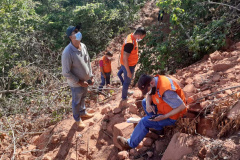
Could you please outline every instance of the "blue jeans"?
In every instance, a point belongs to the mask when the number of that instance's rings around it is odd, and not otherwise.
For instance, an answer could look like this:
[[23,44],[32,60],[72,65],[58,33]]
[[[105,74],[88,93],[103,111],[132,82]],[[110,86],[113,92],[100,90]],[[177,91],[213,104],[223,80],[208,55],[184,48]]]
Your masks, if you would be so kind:
[[[127,140],[130,147],[134,148],[138,146],[139,144],[143,139],[149,131],[149,128],[153,128],[157,130],[162,130],[164,126],[168,126],[173,125],[175,124],[176,120],[173,120],[169,118],[164,120],[158,121],[158,122],[147,120],[154,114],[153,112],[149,113],[146,110],[146,100],[145,98],[142,102],[142,104],[143,108],[147,115],[148,116],[143,117],[135,128],[130,138]],[[155,106],[157,109],[156,105]]]
[[[130,79],[127,75],[127,72],[125,67],[122,65],[121,66],[122,71],[123,69],[124,76],[124,80],[122,90],[122,98],[123,100],[127,99],[128,88],[131,82],[132,76]],[[129,68],[132,74],[133,77],[134,74],[135,66],[129,66]]]
[[73,117],[75,121],[80,121],[81,117],[79,117],[86,114],[85,99],[87,91],[87,87],[71,87],[72,97],[72,105]]
[[104,77],[101,71],[101,82],[99,88],[103,88],[104,84],[105,86],[105,81],[106,81],[106,85],[109,84],[110,84],[110,78],[111,72],[107,73],[105,73],[106,77],[106,79]]
[[124,80],[122,76],[123,71],[122,68],[120,68],[117,74],[117,75],[119,78],[123,86]]

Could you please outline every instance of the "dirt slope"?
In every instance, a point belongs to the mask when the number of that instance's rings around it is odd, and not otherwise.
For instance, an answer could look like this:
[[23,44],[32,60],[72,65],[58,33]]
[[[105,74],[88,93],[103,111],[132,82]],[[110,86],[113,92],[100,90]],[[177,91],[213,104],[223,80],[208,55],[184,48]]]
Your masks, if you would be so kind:
[[[211,160],[215,155],[219,158],[240,159],[240,154],[237,152],[240,147],[239,143],[240,135],[234,126],[240,126],[240,121],[234,123],[227,120],[227,118],[236,120],[236,114],[232,114],[231,110],[235,108],[235,113],[239,111],[239,104],[234,104],[240,100],[239,88],[240,76],[240,42],[230,48],[234,51],[226,52],[217,51],[207,56],[202,60],[186,68],[179,70],[176,74],[171,76],[182,86],[187,96],[190,104],[189,107],[188,119],[184,119],[184,123],[178,123],[176,128],[165,128],[166,137],[156,137],[153,132],[150,138],[151,139],[150,145],[145,146],[147,142],[143,142],[139,147],[139,149],[128,152],[120,152],[113,144],[113,128],[114,124],[125,122],[128,117],[140,117],[144,116],[141,106],[135,99],[141,99],[141,92],[135,88],[131,89],[136,93],[129,98],[127,108],[119,108],[118,105],[121,98],[121,89],[117,90],[110,98],[100,104],[95,104],[92,101],[90,113],[92,110],[96,113],[94,117],[83,121],[89,126],[80,131],[74,124],[74,120],[70,114],[67,118],[56,125],[51,127],[43,134],[32,139],[32,145],[36,145],[38,149],[42,149],[46,148],[43,155],[44,159],[94,159],[99,160],[112,159],[124,159],[124,157],[132,159],[139,157],[143,159],[167,159],[171,157],[174,159],[201,159],[201,157],[207,157]],[[195,126],[190,125],[184,130],[186,124],[186,120],[193,120],[199,121],[193,125]],[[218,115],[226,112],[224,122],[222,125]],[[184,133],[191,133],[191,127],[195,128],[198,134],[190,135]],[[217,139],[217,137],[229,137],[226,139]],[[103,100],[105,97],[101,95],[98,98]],[[227,127],[228,123],[232,123],[232,127]],[[212,126],[221,124],[216,128]],[[179,135],[179,131],[184,132]],[[162,158],[160,153],[164,153]],[[28,156],[32,157],[31,152]],[[212,121],[220,121],[215,123]]]
[[[169,127],[165,129],[165,136],[161,136],[151,133],[138,147],[138,149],[134,149],[129,152],[119,152],[118,148],[114,146],[113,138],[115,134],[113,130],[115,124],[124,123],[128,117],[143,117],[144,113],[141,106],[141,92],[136,88],[132,88],[134,94],[130,96],[126,107],[120,109],[118,106],[121,99],[121,86],[116,84],[113,89],[110,90],[103,95],[97,95],[90,92],[91,100],[86,102],[90,112],[96,112],[93,118],[84,120],[87,127],[83,129],[78,129],[74,122],[72,115],[66,115],[65,119],[55,125],[48,128],[43,134],[34,136],[29,142],[28,147],[17,148],[17,159],[30,160],[28,159],[59,160],[74,160],[93,159],[97,160],[138,159],[203,159],[240,159],[239,149],[240,137],[239,129],[240,125],[239,114],[240,103],[238,103],[240,98],[240,57],[240,42],[230,47],[229,52],[223,52],[217,51],[207,56],[202,60],[186,68],[177,71],[177,73],[170,76],[181,85],[187,96],[190,110],[186,118],[179,120],[175,128]],[[148,1],[141,11],[142,18],[139,23],[135,24],[131,27],[135,28],[139,25],[148,25],[157,21],[157,15],[158,9],[154,7],[154,1]],[[108,50],[112,50],[114,55],[113,66],[113,80],[116,76],[118,64],[118,58],[122,43],[126,35],[121,35],[114,39],[109,45]],[[93,62],[93,67],[96,77],[100,77],[99,75],[98,62]],[[7,155],[2,157],[4,159],[10,159]],[[1,145],[1,149],[5,149],[4,147],[9,145]],[[4,139],[2,144],[6,143]]]

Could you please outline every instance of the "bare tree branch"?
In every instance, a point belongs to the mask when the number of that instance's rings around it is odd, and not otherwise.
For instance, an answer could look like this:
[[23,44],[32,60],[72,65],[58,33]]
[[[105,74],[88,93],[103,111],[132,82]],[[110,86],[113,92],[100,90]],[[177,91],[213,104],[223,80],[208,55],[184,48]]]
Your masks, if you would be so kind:
[[231,8],[235,9],[239,11],[240,11],[240,9],[237,8],[233,6],[227,4],[215,2],[209,1],[211,0],[208,0],[208,3],[211,4],[216,4],[230,7]]
[[9,125],[12,131],[13,140],[14,148],[13,156],[12,156],[11,160],[14,160],[15,159],[16,149],[16,144],[14,132],[12,126],[9,122],[7,118],[5,117],[7,121],[7,122]]
[[23,90],[25,89],[21,90],[17,89],[13,90],[6,90],[0,91],[0,94],[5,93],[16,93],[21,94],[22,93],[23,94],[28,93],[32,93],[39,92],[46,93],[56,91],[67,88],[69,86],[63,86],[65,87],[61,87],[57,89],[49,90],[41,90],[27,91]]
[[[231,87],[220,90],[207,95],[199,98],[192,102],[191,105],[198,103],[199,103],[200,100],[213,95],[217,94],[229,89],[239,88],[240,86],[233,86],[235,87]],[[193,103],[194,102],[196,103]]]
[[[181,28],[186,31],[186,29],[185,29],[181,23],[180,24]],[[190,37],[188,33],[186,32],[185,33],[188,38],[189,40],[190,38]]]

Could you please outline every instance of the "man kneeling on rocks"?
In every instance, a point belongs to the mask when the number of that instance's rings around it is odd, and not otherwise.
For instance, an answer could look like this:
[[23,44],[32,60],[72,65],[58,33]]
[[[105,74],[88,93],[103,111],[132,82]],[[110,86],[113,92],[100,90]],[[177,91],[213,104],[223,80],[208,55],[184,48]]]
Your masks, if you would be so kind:
[[147,115],[147,116],[143,117],[135,128],[129,140],[124,138],[125,137],[118,136],[117,139],[118,142],[124,150],[126,150],[137,147],[138,145],[149,131],[149,128],[153,128],[157,130],[162,130],[166,126],[174,125],[176,121],[179,117],[182,117],[184,113],[186,113],[187,109],[185,105],[185,97],[183,92],[179,85],[171,79],[169,77],[161,75],[157,75],[153,77],[146,75],[141,75],[138,82],[138,87],[142,92],[143,95],[147,95],[145,99],[143,99],[142,104],[143,108]]

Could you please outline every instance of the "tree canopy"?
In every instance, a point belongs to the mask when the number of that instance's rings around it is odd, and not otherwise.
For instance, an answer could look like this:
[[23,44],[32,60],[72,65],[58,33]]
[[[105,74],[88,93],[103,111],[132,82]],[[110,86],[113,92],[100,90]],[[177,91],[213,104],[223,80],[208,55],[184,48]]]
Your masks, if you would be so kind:
[[203,56],[221,48],[226,45],[226,39],[228,38],[232,40],[239,40],[240,36],[240,21],[239,12],[240,14],[239,3],[235,0],[222,0],[218,2],[199,0],[158,0],[157,5],[161,11],[164,11],[164,18],[169,18],[168,22],[156,26],[156,25],[149,26],[148,30],[150,31],[144,40],[145,45],[139,61],[140,65],[140,69],[137,73],[137,77],[142,73],[174,73],[178,69],[189,65],[201,59]]

